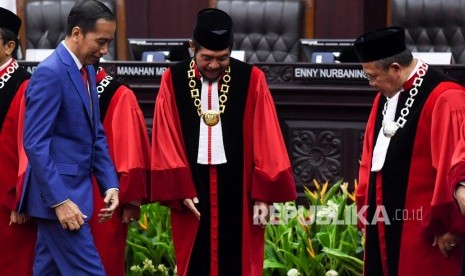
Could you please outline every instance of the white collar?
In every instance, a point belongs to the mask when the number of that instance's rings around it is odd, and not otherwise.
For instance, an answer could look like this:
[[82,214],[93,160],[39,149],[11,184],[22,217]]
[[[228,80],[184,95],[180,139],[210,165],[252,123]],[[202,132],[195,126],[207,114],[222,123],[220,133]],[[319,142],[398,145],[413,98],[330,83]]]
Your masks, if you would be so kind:
[[2,65],[0,67],[0,71],[1,71],[7,67],[11,62],[13,58],[10,58],[9,60]]
[[62,43],[64,47],[65,47],[72,57],[75,62],[78,69],[80,70],[83,66],[83,65],[75,55],[67,46],[64,40],[60,43]]

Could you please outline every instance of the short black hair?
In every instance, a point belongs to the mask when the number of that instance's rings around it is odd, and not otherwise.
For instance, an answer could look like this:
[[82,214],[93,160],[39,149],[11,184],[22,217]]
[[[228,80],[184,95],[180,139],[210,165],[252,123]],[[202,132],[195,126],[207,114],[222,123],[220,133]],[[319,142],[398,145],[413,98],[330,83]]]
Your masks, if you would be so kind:
[[410,65],[413,60],[413,56],[410,50],[408,48],[403,51],[395,55],[388,57],[375,61],[375,65],[382,69],[387,70],[392,63],[397,63],[402,66],[405,67],[409,65]]
[[78,0],[72,8],[69,14],[67,24],[66,31],[66,35],[70,36],[73,28],[77,27],[81,28],[84,34],[95,30],[95,25],[97,20],[102,19],[109,21],[116,21],[116,18],[114,14],[105,4],[100,1],[96,0]]

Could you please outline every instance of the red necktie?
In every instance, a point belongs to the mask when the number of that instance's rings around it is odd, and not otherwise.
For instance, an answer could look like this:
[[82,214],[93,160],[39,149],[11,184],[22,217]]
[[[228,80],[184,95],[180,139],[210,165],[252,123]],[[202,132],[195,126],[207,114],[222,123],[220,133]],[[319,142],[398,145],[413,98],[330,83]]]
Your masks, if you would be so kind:
[[86,88],[88,91],[88,81],[87,83],[88,74],[86,68],[83,66],[80,70],[83,81]]
[[92,105],[92,101],[88,85],[88,74],[86,69],[84,65],[80,70],[83,81],[87,92],[89,97],[91,110],[92,110],[93,106]]

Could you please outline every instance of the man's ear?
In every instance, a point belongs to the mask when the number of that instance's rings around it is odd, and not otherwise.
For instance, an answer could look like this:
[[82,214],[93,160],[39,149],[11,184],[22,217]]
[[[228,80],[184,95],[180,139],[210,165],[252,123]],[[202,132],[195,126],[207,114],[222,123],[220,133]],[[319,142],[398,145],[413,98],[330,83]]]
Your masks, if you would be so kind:
[[397,72],[401,72],[399,71],[403,68],[402,67],[399,63],[395,62],[391,64],[390,67],[391,68],[395,70]]
[[13,41],[8,41],[6,44],[7,48],[6,49],[6,53],[8,56],[12,55],[13,52],[16,46],[16,43]]

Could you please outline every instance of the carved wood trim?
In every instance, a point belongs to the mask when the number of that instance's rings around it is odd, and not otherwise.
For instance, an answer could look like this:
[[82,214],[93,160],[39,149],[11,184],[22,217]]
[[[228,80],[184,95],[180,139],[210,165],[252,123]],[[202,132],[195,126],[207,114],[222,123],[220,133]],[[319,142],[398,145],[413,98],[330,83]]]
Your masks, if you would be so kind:
[[116,42],[117,60],[127,60],[127,46],[126,23],[126,17],[125,0],[114,0],[115,8],[115,12],[117,25],[116,36]]
[[306,38],[312,38],[314,37],[315,23],[315,0],[302,0],[305,4],[305,14],[304,27],[304,31],[303,36]]
[[388,24],[385,26],[391,26],[392,22],[391,15],[391,0],[386,0],[387,2],[386,6],[387,8],[386,24]]
[[28,0],[16,0],[16,13],[20,18],[22,22],[21,27],[19,33],[19,42],[21,47],[21,51],[23,58],[25,57],[26,45],[26,34],[25,15],[25,8],[27,1]]

